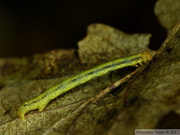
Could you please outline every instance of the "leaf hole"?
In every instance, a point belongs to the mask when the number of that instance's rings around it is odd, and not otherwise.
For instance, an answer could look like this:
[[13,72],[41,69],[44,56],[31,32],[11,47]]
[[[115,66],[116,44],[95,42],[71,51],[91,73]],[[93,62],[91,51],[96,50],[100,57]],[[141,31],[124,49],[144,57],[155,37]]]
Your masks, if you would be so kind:
[[172,48],[167,48],[166,50],[168,54],[174,49]]

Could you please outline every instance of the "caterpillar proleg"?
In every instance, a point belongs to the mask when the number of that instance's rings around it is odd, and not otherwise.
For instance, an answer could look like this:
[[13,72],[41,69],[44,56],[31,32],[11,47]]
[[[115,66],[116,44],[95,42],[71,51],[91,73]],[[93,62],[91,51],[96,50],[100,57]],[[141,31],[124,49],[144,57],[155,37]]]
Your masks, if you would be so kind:
[[43,93],[32,99],[23,103],[19,108],[18,110],[18,114],[21,119],[25,119],[25,114],[29,112],[30,111],[37,109],[40,111],[42,111],[47,105],[50,101],[62,94],[77,86],[86,82],[99,76],[101,76],[111,71],[129,66],[138,66],[144,64],[142,63],[146,63],[151,60],[151,56],[149,52],[146,51],[141,53],[128,57],[114,60],[98,66],[94,68],[84,71],[79,74],[61,82],[58,84],[50,88]]

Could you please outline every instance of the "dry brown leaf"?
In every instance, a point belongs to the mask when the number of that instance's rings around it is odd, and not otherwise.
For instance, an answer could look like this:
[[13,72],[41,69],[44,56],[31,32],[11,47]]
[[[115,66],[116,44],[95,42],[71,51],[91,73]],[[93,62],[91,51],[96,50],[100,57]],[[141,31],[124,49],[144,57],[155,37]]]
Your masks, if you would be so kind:
[[[128,134],[129,135],[134,134],[134,129],[146,129],[157,128],[155,129],[164,128],[168,129],[173,128],[180,128],[180,112],[179,114],[180,106],[180,25],[177,25],[172,31],[154,57],[152,62],[149,65],[146,70],[143,71],[137,80],[132,83],[130,87],[127,86],[126,89],[128,92],[126,99],[124,108],[121,108],[118,115],[114,119],[113,123],[108,131],[108,134],[119,135],[120,132],[124,134]],[[165,119],[167,115],[170,119]]]
[[154,11],[158,18],[160,23],[165,27],[168,32],[170,32],[176,24],[177,25],[180,21],[180,1],[178,0],[158,0],[155,5]]
[[142,51],[143,50],[151,50],[146,46],[148,46],[151,35],[152,34],[132,34],[130,35],[109,26],[102,24],[93,24],[88,27],[88,29],[87,36],[82,40],[78,42],[79,51],[78,52],[81,63],[96,64],[100,62],[103,63],[103,62],[131,55],[136,54]]
[[[1,59],[0,63],[1,77],[1,85],[0,98],[1,102],[0,109],[0,134],[26,134],[33,135],[46,134],[48,130],[58,122],[62,124],[58,129],[50,134],[121,134],[134,134],[134,128],[156,128],[161,118],[171,112],[178,113],[180,101],[179,93],[179,70],[180,59],[179,48],[180,41],[179,39],[180,35],[179,24],[174,30],[164,43],[152,61],[141,74],[130,82],[123,85],[113,92],[109,94],[101,100],[95,103],[88,105],[85,109],[81,109],[81,105],[91,98],[92,98],[100,92],[106,87],[112,83],[111,81],[120,79],[124,75],[128,74],[133,69],[120,70],[116,72],[112,73],[111,77],[106,75],[95,79],[83,85],[77,87],[53,100],[43,112],[34,111],[28,114],[25,121],[20,120],[17,116],[16,111],[22,102],[32,98],[53,85],[85,69],[82,63],[86,63],[92,55],[90,55],[98,49],[101,50],[99,54],[93,54],[96,56],[92,59],[92,63],[100,64],[102,59],[106,61],[119,57],[113,53],[107,57],[103,56],[101,60],[102,52],[109,53],[108,45],[111,53],[120,49],[111,49],[120,42],[126,44],[120,52],[130,55],[133,52],[144,51],[139,47],[127,46],[128,39],[120,38],[114,38],[124,36],[124,33],[107,26],[96,24],[89,30],[87,37],[92,35],[95,36],[97,32],[97,39],[101,39],[106,38],[106,42],[111,42],[111,46],[110,44],[106,45],[102,41],[102,46],[94,47],[95,50],[91,47],[91,40],[93,47],[97,42],[91,39],[86,46],[84,42],[84,47],[79,47],[79,52],[80,63],[73,50],[68,51],[62,50],[58,50],[35,56],[31,58],[18,59]],[[133,40],[133,35],[128,35],[130,39],[129,42],[132,39],[135,45],[145,42],[142,48],[147,48],[148,42],[149,39],[145,36],[139,35]],[[88,50],[90,47],[92,50],[90,54],[82,49]],[[114,36],[110,37],[113,32]],[[99,44],[102,40],[98,40]],[[109,58],[112,54],[113,58]],[[138,41],[137,39],[141,37]]]

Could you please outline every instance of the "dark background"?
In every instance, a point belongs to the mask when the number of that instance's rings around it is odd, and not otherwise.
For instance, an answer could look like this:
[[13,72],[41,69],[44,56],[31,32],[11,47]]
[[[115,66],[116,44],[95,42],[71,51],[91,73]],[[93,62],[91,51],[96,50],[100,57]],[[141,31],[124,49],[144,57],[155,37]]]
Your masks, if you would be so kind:
[[112,26],[125,32],[130,34],[137,33],[150,33],[153,35],[149,48],[157,50],[166,37],[166,31],[159,23],[157,18],[154,13],[154,7],[156,0],[88,0],[75,0],[77,1],[69,0],[61,0],[57,1],[48,1],[38,2],[34,1],[26,2],[0,2],[0,57],[26,56],[30,56],[37,53],[41,53],[49,50],[62,48],[64,49],[73,48],[77,48],[77,42],[86,36],[86,29],[89,24],[96,23],[103,23]]

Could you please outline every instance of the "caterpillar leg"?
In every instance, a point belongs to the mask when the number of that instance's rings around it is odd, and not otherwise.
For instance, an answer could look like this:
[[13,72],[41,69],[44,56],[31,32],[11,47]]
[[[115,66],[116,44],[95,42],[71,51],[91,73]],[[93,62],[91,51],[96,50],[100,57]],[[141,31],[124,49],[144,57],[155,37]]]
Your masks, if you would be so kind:
[[46,104],[42,104],[37,108],[39,111],[43,111],[44,109],[47,105],[47,102]]

